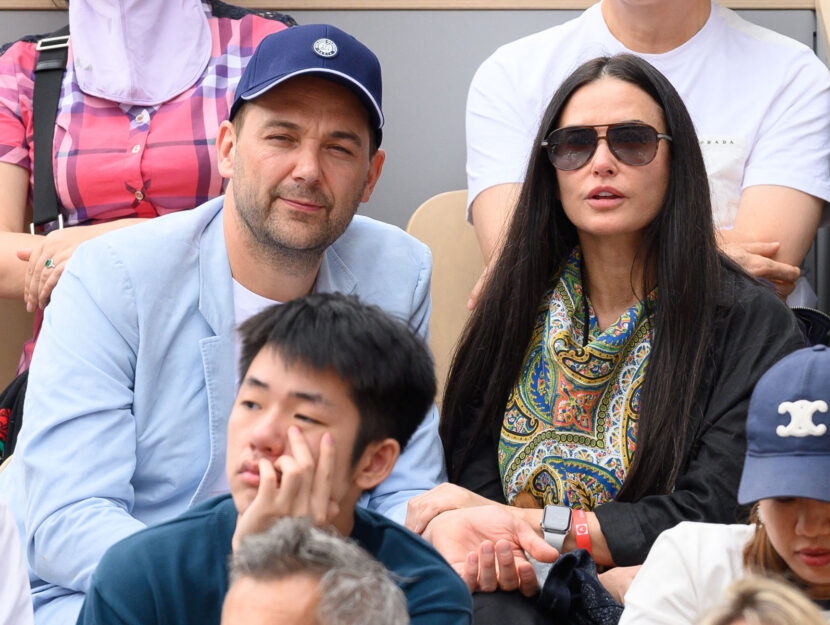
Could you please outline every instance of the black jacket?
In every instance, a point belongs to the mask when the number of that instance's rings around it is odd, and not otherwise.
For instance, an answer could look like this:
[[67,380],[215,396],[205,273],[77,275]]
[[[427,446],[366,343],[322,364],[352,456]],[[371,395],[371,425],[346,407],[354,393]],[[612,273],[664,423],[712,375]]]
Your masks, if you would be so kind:
[[[710,367],[701,386],[696,414],[700,418],[687,450],[685,460],[672,493],[646,497],[636,502],[610,501],[597,507],[595,511],[614,561],[618,565],[641,564],[659,533],[683,521],[733,523],[740,520],[741,512],[737,504],[737,493],[745,452],[745,420],[751,392],[760,376],[777,360],[805,344],[792,312],[770,290],[756,282],[725,269],[722,280],[723,295],[716,314]],[[447,453],[459,468],[458,484],[494,501],[505,503],[497,457],[497,450],[502,423],[495,423],[489,438],[481,438],[459,467],[463,449],[448,449]],[[464,444],[472,436],[478,408],[474,408],[452,439]]]

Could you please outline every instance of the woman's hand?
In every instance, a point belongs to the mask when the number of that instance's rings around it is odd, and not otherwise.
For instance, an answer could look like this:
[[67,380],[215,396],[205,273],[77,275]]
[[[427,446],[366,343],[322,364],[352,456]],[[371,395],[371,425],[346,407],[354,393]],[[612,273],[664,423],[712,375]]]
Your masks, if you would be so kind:
[[50,232],[46,235],[35,238],[31,247],[21,249],[17,251],[17,258],[28,263],[24,283],[24,299],[28,312],[33,312],[38,308],[43,309],[48,304],[51,294],[61,275],[66,263],[80,244],[104,233],[138,223],[146,219],[130,218],[100,224],[70,227]]
[[559,557],[558,551],[547,543],[528,522],[502,505],[490,504],[485,506],[463,508],[444,512],[435,517],[428,525],[423,535],[441,554],[464,580],[471,591],[518,590],[528,597],[539,589],[533,566],[528,562],[525,552],[540,562],[553,562]]
[[421,534],[432,520],[438,515],[445,511],[468,507],[490,505],[492,501],[460,486],[450,483],[443,483],[423,494],[412,498],[408,503],[405,526],[415,533]]
[[512,546],[509,541],[502,539],[495,543],[488,541],[482,542],[477,551],[470,552],[467,556],[462,577],[471,592],[479,591],[484,592],[494,592],[499,590],[507,592],[518,590],[525,596],[530,597],[537,593],[539,588],[536,574],[532,564],[523,557],[516,557]]
[[38,237],[33,247],[19,250],[16,255],[28,264],[24,281],[24,299],[28,311],[33,312],[38,308],[44,308],[48,304],[51,293],[61,275],[66,263],[79,244],[91,237],[87,227],[73,227],[53,231],[44,236]]

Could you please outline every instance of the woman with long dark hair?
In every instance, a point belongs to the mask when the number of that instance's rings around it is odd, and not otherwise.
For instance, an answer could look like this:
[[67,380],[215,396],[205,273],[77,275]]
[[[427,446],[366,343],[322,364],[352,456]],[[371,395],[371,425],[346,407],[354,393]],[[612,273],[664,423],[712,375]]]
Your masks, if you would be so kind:
[[[773,294],[720,254],[715,241],[706,173],[696,134],[683,102],[669,82],[645,60],[629,55],[593,59],[578,68],[560,87],[545,111],[518,204],[501,254],[485,292],[462,336],[447,383],[441,427],[450,482],[411,501],[406,525],[426,535],[463,574],[472,588],[481,588],[481,569],[496,569],[487,525],[506,511],[519,523],[528,524],[561,552],[584,546],[601,565],[641,564],[657,534],[683,520],[735,521],[736,493],[743,456],[746,407],[753,384],[771,364],[803,343],[792,314]],[[519,574],[499,587],[532,591],[520,550],[514,549]],[[509,505],[496,514],[473,507],[495,502]],[[507,569],[500,559],[499,576]]]

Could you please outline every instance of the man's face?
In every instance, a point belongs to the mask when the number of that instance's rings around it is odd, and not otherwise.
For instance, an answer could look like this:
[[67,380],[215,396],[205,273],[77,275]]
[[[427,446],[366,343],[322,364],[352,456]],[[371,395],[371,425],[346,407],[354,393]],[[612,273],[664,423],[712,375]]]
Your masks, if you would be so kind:
[[342,234],[350,222],[360,203],[368,200],[380,173],[384,157],[382,150],[370,157],[370,132],[367,111],[353,92],[337,83],[314,76],[299,76],[277,86],[244,106],[242,123],[236,125],[231,156],[232,193],[238,216],[249,232],[260,245],[283,252],[320,253]]
[[277,492],[281,481],[281,456],[297,459],[289,438],[289,428],[294,427],[299,431],[316,465],[320,455],[321,438],[328,432],[334,442],[334,469],[332,474],[330,499],[338,505],[348,499],[357,499],[362,489],[354,483],[355,468],[352,464],[352,449],[360,422],[360,415],[350,396],[347,384],[332,371],[318,371],[298,362],[289,366],[273,348],[265,347],[254,358],[241,384],[229,419],[226,470],[234,502],[239,513],[244,514],[256,496],[260,485],[259,460],[264,459],[274,464],[277,474]]
[[319,580],[310,576],[301,574],[274,580],[258,580],[247,577],[243,577],[233,584],[226,595],[222,613],[222,625],[314,625],[318,623],[316,616],[317,599],[316,592]]

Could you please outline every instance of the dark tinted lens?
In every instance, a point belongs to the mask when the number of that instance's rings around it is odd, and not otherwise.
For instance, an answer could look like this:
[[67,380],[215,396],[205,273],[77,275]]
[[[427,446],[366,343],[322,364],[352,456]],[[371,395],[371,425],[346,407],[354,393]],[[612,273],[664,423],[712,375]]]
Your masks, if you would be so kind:
[[584,165],[595,151],[597,143],[597,134],[594,128],[565,128],[552,132],[548,138],[549,148],[549,157],[553,165],[560,170],[572,170],[577,169]]
[[609,127],[606,134],[609,147],[614,155],[626,164],[639,166],[647,164],[653,160],[657,152],[658,139],[656,131],[649,126],[633,124],[622,125]]

